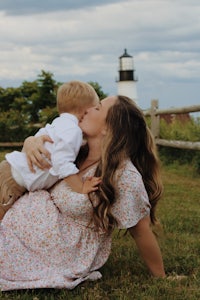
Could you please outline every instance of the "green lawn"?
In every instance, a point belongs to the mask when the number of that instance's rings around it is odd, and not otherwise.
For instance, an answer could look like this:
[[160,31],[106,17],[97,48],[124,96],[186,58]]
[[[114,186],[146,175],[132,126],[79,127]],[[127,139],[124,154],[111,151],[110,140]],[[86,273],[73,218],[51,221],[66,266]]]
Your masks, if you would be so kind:
[[171,300],[177,299],[179,300],[200,299],[200,176],[195,175],[189,166],[177,166],[163,167],[164,196],[159,204],[157,214],[162,225],[162,231],[159,231],[159,235],[158,239],[162,252],[167,274],[172,274],[174,273],[187,275],[187,278],[180,281],[172,281],[165,279],[156,279],[150,277],[145,266],[139,257],[133,241],[128,235],[124,236],[123,233],[114,232],[114,236],[112,253],[107,263],[101,270],[103,278],[96,282],[87,282],[79,286],[71,291],[50,289],[7,292],[0,293],[0,299],[47,300],[71,299],[96,300],[100,299],[105,300],[109,299],[114,300],[127,300],[131,299],[138,300]]

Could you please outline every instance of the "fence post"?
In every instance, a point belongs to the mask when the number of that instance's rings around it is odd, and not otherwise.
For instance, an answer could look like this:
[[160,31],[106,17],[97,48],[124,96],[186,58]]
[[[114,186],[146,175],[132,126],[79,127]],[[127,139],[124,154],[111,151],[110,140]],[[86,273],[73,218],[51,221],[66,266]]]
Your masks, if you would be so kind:
[[158,108],[158,100],[152,100],[151,103],[151,113],[150,111],[151,119],[151,130],[154,137],[155,138],[159,138],[160,125],[159,122],[160,124],[160,119],[159,115],[156,114],[156,112]]

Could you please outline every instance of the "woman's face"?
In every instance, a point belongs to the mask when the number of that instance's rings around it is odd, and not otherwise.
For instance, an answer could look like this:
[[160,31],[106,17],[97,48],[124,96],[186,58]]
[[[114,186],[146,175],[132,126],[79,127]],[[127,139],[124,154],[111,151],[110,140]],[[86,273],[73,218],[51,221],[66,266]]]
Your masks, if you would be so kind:
[[82,119],[79,123],[79,125],[83,132],[89,137],[93,136],[94,137],[101,135],[104,135],[106,128],[105,120],[107,115],[107,113],[110,107],[114,105],[117,99],[115,96],[111,96],[102,100],[97,106],[89,108]]

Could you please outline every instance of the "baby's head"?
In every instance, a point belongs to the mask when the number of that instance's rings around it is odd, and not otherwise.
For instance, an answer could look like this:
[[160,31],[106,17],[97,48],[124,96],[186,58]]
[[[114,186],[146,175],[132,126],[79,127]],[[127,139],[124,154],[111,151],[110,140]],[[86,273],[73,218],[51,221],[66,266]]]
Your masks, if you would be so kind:
[[99,102],[99,98],[96,92],[92,86],[90,84],[79,81],[71,81],[61,85],[58,89],[57,94],[57,106],[59,114],[67,112],[70,113],[74,114],[80,117],[84,114],[87,109],[93,106],[96,106]]

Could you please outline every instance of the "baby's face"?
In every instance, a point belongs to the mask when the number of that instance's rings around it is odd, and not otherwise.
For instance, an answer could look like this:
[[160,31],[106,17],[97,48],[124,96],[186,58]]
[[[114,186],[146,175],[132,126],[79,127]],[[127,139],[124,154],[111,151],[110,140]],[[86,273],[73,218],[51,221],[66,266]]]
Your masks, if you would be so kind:
[[83,118],[86,113],[87,113],[88,109],[92,108],[93,107],[97,107],[95,106],[99,105],[100,101],[99,98],[95,98],[92,104],[86,106],[81,110],[80,115],[79,121],[82,121]]

